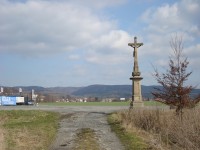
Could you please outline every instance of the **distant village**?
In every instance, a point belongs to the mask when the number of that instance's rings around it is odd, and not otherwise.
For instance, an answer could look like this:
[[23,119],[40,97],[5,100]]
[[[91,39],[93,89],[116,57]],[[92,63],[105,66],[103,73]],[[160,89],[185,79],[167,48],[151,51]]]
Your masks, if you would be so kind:
[[29,91],[22,91],[22,88],[14,88],[8,87],[10,88],[2,87],[1,86],[0,93],[0,105],[6,105],[4,106],[11,105],[33,105],[42,102],[114,102],[127,101],[131,99],[123,98],[103,98],[88,96],[90,97],[80,97],[68,95],[69,94],[65,95],[65,96],[54,93],[44,93],[46,94],[40,93],[35,93],[34,89],[33,89]]

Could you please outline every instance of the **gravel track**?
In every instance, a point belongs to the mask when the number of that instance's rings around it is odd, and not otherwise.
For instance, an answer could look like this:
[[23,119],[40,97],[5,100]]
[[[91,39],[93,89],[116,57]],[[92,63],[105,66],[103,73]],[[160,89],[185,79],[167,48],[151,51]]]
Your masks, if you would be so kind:
[[53,144],[50,149],[53,150],[64,150],[64,149],[68,150],[72,150],[75,146],[74,140],[75,140],[77,134],[80,129],[89,128],[95,131],[96,138],[102,150],[123,150],[123,148],[120,142],[113,132],[112,133],[106,119],[106,114],[97,112],[80,112],[72,115],[70,118],[66,118],[61,121],[60,126],[56,140]]
[[87,128],[91,129],[95,131],[95,138],[100,146],[100,150],[123,150],[124,148],[115,134],[111,131],[110,127],[107,122],[107,114],[119,110],[126,109],[129,107],[109,106],[67,106],[63,107],[59,106],[17,106],[13,107],[12,106],[8,107],[0,107],[0,110],[14,109],[33,110],[40,110],[53,111],[61,113],[62,116],[62,120],[60,121],[59,128],[56,139],[52,144],[49,149],[52,150],[72,150],[74,149],[76,145],[75,140],[78,132],[82,129]]

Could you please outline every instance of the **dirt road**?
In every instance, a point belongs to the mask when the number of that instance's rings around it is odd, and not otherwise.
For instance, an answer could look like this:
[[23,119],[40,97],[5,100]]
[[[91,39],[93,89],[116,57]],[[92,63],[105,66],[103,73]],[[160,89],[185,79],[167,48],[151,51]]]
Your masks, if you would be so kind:
[[[74,143],[78,137],[77,136],[83,128],[84,129],[89,129],[95,132],[94,133],[94,134],[96,141],[100,148],[98,149],[105,150],[122,150],[123,148],[119,141],[113,132],[111,132],[110,128],[106,120],[106,115],[105,113],[95,112],[77,112],[79,113],[70,114],[66,114],[66,118],[64,118],[60,124],[60,128],[55,142],[53,144],[50,149],[55,150],[63,150],[65,149],[70,150],[75,149],[78,143]],[[78,141],[79,142],[84,142],[84,136],[83,139]]]
[[[96,139],[90,143],[95,143],[98,148],[94,149],[104,150],[122,150],[124,149],[119,140],[116,136],[111,130],[109,124],[108,126],[107,119],[106,119],[108,114],[114,111],[125,109],[129,107],[107,106],[67,106],[63,107],[53,106],[18,106],[14,107],[1,107],[1,109],[12,109],[35,110],[40,110],[53,111],[61,113],[62,117],[62,119],[60,123],[58,133],[56,139],[52,144],[49,149],[52,150],[76,150],[80,148],[76,148],[81,144],[83,145],[87,143],[84,140],[86,135],[84,135],[80,138],[80,134],[83,130],[87,130],[91,131],[93,140]],[[90,147],[91,150],[92,150],[95,148],[94,147]]]

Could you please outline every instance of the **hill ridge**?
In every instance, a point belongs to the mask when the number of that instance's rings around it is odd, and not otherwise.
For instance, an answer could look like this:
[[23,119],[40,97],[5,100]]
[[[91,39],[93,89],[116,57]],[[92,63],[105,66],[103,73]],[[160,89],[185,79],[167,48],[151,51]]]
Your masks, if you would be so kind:
[[[132,85],[125,85],[127,84],[121,85],[111,85],[97,84],[93,84],[93,85],[78,87],[62,87],[58,86],[56,87],[52,87],[32,86],[16,86],[12,88],[22,88],[22,91],[26,93],[32,92],[31,91],[33,88],[35,92],[35,93],[48,94],[56,94],[62,96],[70,95],[74,96],[83,97],[97,97],[106,98],[104,97],[120,98],[124,97],[125,98],[130,98],[132,94]],[[142,90],[142,96],[145,98],[153,98],[151,92],[153,92],[155,87],[159,87],[160,86],[150,85],[143,85],[141,86]],[[194,96],[200,93],[200,89],[194,89],[191,94],[193,96]]]

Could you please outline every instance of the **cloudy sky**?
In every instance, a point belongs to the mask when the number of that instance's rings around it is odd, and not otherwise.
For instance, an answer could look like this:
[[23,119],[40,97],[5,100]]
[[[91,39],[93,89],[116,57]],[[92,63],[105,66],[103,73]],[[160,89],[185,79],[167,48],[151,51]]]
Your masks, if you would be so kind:
[[171,50],[169,42],[172,36],[176,34],[183,36],[184,48],[184,53],[188,58],[190,62],[188,70],[194,71],[188,82],[194,85],[200,84],[199,76],[200,72],[199,66],[200,62],[200,0],[133,0],[0,0],[0,79],[0,85],[9,86],[19,86],[35,85],[47,87],[60,86],[85,86],[93,84],[131,84],[130,78],[133,67],[133,49],[127,45],[133,41],[136,35],[139,41],[145,44],[138,49],[139,67],[143,78],[142,85],[153,85],[157,84],[152,76],[153,70],[152,64],[161,70],[166,67]]

